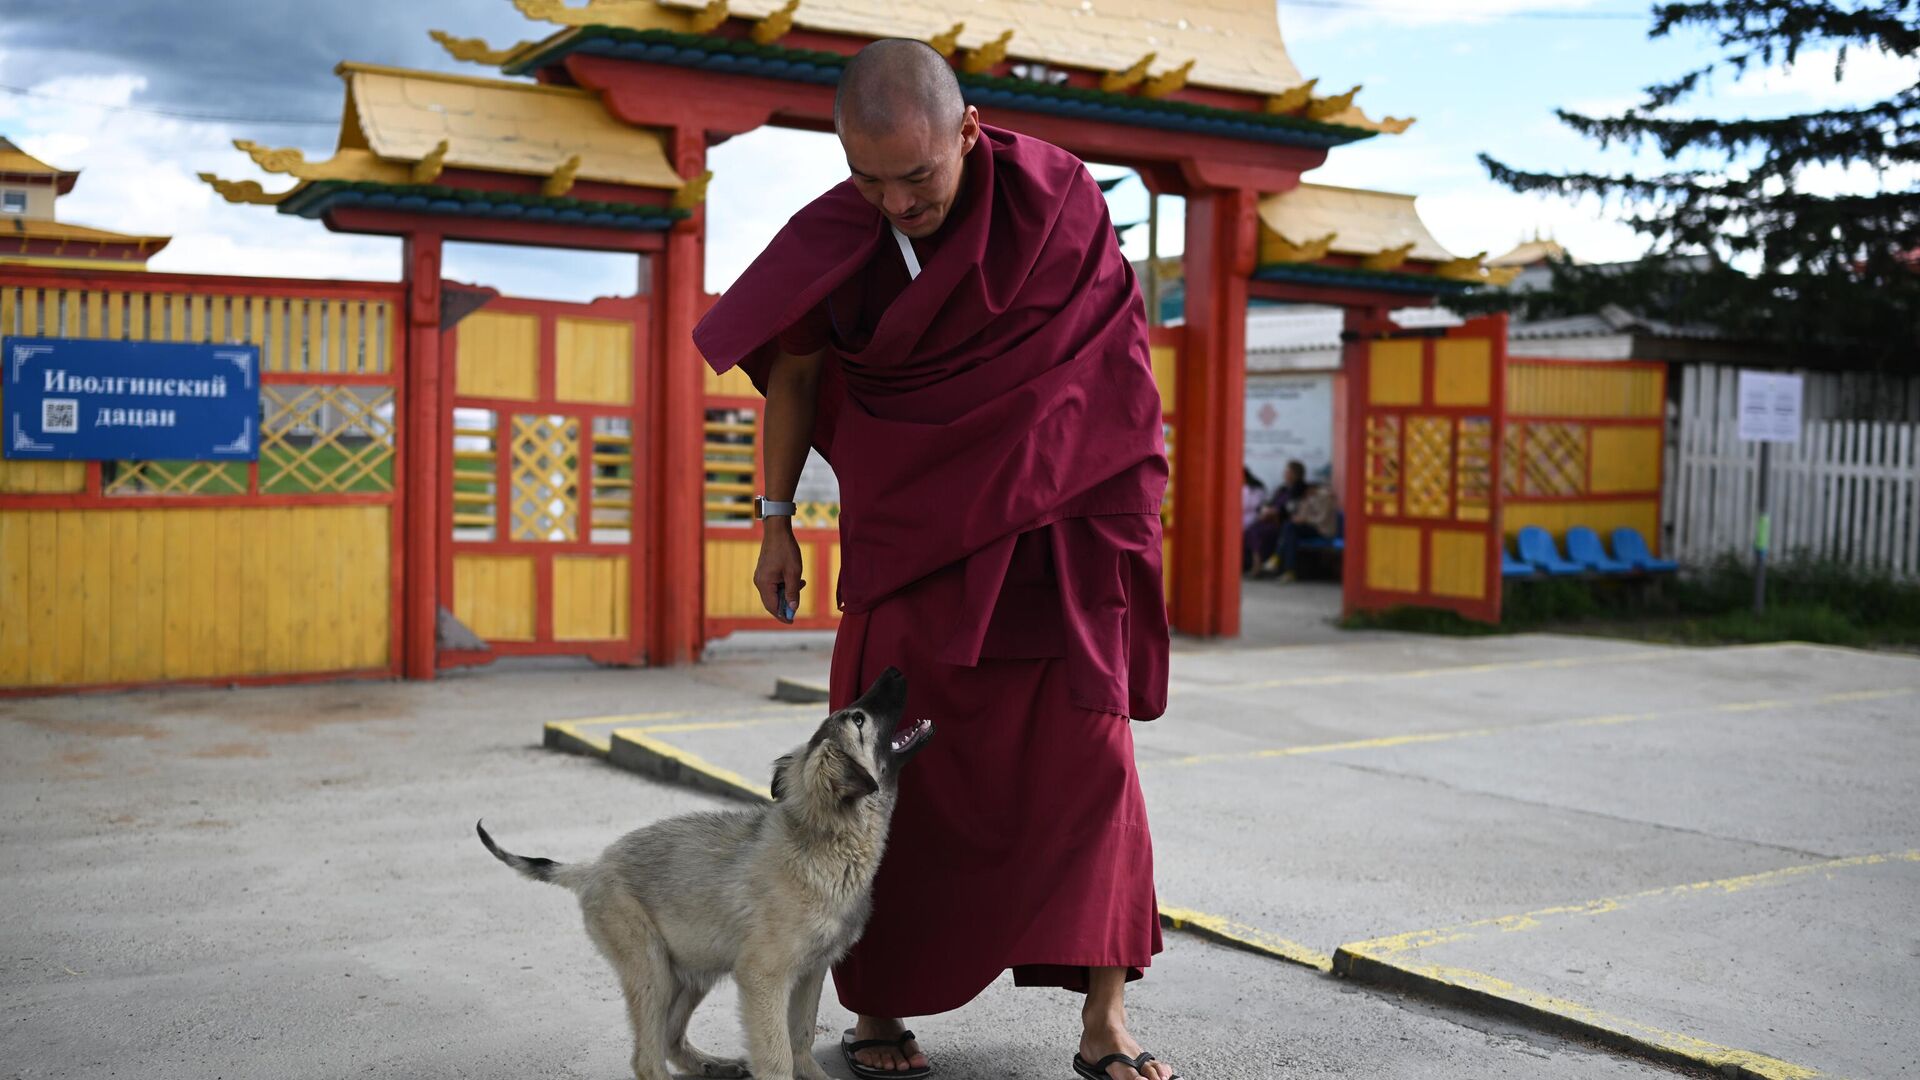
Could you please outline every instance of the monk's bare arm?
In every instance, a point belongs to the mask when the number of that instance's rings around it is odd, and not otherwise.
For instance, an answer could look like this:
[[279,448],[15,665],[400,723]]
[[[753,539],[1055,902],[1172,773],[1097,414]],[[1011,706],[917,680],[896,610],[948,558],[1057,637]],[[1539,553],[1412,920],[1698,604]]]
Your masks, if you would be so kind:
[[[820,368],[825,354],[823,350],[803,357],[782,352],[775,360],[768,375],[763,441],[765,497],[778,501],[792,501],[811,443],[818,393]],[[753,581],[766,610],[780,619],[778,592],[784,586],[786,600],[797,605],[804,584],[800,550],[794,538],[791,518],[779,517],[764,520],[761,554]]]

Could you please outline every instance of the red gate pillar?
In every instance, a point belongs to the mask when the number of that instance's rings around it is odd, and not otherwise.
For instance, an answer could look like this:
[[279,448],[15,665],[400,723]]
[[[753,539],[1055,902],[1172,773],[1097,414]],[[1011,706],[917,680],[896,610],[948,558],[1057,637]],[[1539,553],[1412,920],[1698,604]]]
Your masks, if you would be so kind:
[[1170,622],[1176,630],[1203,637],[1234,636],[1240,632],[1240,512],[1244,442],[1245,330],[1248,279],[1257,256],[1256,193],[1245,188],[1191,191],[1186,202],[1186,347],[1176,381],[1180,415],[1173,453],[1175,505],[1173,518],[1175,562]]
[[1344,467],[1340,479],[1340,502],[1348,520],[1342,564],[1343,616],[1356,614],[1354,596],[1365,577],[1369,548],[1367,530],[1362,526],[1367,492],[1367,432],[1363,414],[1369,391],[1366,362],[1370,340],[1391,334],[1397,328],[1387,307],[1346,307],[1343,312],[1341,364],[1345,387],[1342,427]]
[[[653,451],[656,463],[649,521],[654,579],[648,659],[655,666],[697,661],[703,642],[703,603],[704,365],[691,340],[704,285],[704,209],[702,205],[670,232],[656,263],[655,305],[658,348],[653,349],[657,371]],[[673,161],[680,176],[694,178],[705,172],[705,135],[681,126],[673,134]]]
[[441,523],[439,500],[442,400],[440,307],[441,293],[442,236],[434,232],[408,232],[404,239],[406,422],[400,427],[406,465],[402,486],[405,531],[402,641],[397,644],[407,679],[432,679],[437,671],[438,545]]

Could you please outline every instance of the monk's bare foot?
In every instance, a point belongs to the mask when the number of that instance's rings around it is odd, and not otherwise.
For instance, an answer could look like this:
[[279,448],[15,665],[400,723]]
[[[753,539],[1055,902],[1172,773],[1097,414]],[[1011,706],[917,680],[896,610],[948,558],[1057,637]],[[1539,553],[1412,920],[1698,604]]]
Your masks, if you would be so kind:
[[[1087,1018],[1079,1048],[1080,1058],[1090,1065],[1113,1053],[1122,1053],[1137,1059],[1143,1048],[1127,1031],[1124,1022],[1102,1021]],[[1124,1064],[1116,1063],[1108,1067],[1107,1074],[1112,1080],[1171,1080],[1176,1071],[1168,1064],[1157,1059],[1148,1063],[1144,1074]]]
[[[856,1052],[853,1056],[856,1061],[871,1068],[899,1071],[929,1067],[928,1059],[920,1052],[917,1041],[909,1040],[905,1046],[906,1054],[902,1055],[900,1048],[890,1046],[872,1047]],[[854,1041],[873,1039],[895,1039],[906,1030],[904,1023],[897,1019],[862,1016],[857,1017],[854,1033]]]

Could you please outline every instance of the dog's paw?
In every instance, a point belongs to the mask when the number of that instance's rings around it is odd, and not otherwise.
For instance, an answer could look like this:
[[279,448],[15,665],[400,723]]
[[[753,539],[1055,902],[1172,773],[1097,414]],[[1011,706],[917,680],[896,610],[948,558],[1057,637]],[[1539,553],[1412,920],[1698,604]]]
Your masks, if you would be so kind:
[[741,1059],[713,1059],[702,1063],[700,1072],[702,1076],[714,1080],[741,1080],[752,1075],[747,1062]]

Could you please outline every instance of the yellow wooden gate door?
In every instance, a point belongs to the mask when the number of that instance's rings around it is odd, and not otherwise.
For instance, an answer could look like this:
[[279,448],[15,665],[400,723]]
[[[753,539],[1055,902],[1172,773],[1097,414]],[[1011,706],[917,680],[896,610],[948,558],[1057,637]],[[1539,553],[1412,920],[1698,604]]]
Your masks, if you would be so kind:
[[645,531],[635,519],[637,436],[644,440],[646,297],[577,304],[497,298],[456,324],[444,351],[454,362],[443,484],[444,525],[441,531],[441,605],[485,646],[441,644],[440,664],[473,663],[504,654],[578,654],[609,663],[639,663],[642,657],[645,601]]
[[1347,447],[1345,607],[1349,613],[1405,606],[1450,609],[1475,620],[1498,622],[1501,613],[1500,450],[1502,443],[1506,317],[1498,315],[1470,321],[1439,336],[1382,336],[1349,343],[1346,359],[1352,405]]

